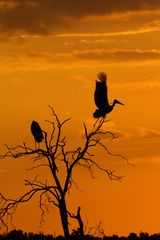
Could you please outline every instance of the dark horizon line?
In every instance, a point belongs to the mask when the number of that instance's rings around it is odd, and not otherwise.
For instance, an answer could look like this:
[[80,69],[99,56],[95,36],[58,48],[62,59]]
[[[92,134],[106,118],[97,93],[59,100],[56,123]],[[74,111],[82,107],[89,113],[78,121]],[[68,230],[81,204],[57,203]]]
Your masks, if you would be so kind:
[[[70,236],[70,240],[76,240],[74,239],[85,240],[101,240],[99,239],[108,240],[119,240],[117,239],[124,240],[146,240],[160,240],[160,233],[149,234],[148,232],[141,232],[138,234],[134,232],[129,233],[129,235],[127,236],[119,236],[116,234],[111,235],[107,236],[106,234],[101,233],[102,236],[97,237],[92,235],[93,234],[86,234],[82,237],[80,237],[78,233],[78,229],[74,230],[73,230]],[[34,233],[36,232],[24,232],[23,230],[17,229],[19,230],[14,229],[6,233],[0,233],[0,240],[57,240],[55,239],[60,240],[66,239],[61,235],[59,235],[55,237],[54,238],[52,234],[46,234],[42,232]]]

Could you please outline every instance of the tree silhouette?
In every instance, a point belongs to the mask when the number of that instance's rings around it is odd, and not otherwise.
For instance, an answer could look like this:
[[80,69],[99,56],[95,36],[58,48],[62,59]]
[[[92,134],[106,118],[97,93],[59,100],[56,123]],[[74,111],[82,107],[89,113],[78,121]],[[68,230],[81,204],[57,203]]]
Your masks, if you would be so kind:
[[[102,141],[102,135],[110,134],[114,138],[115,136],[109,131],[104,131],[102,126],[108,122],[103,117],[95,126],[95,124],[90,132],[84,123],[84,140],[83,147],[78,147],[72,150],[67,150],[67,143],[66,138],[63,134],[63,126],[71,119],[66,119],[61,122],[58,117],[53,108],[49,106],[52,114],[52,121],[46,120],[51,126],[51,132],[50,134],[43,130],[44,138],[44,144],[35,149],[28,147],[26,143],[13,147],[6,146],[6,153],[1,155],[0,154],[0,159],[5,158],[18,158],[28,156],[34,159],[32,169],[38,168],[38,169],[47,167],[52,176],[52,184],[49,184],[47,178],[44,182],[37,176],[32,180],[25,180],[25,184],[29,189],[17,199],[11,199],[7,197],[2,193],[0,193],[0,227],[7,227],[12,221],[13,215],[17,208],[22,203],[29,202],[35,195],[39,195],[39,201],[38,203],[42,212],[41,217],[41,221],[44,221],[44,215],[49,209],[49,205],[57,207],[59,211],[62,226],[64,233],[65,239],[69,239],[69,223],[68,218],[71,217],[76,219],[79,225],[80,235],[83,235],[83,222],[80,213],[80,207],[77,206],[78,209],[76,214],[71,213],[68,208],[67,205],[66,195],[74,184],[77,184],[74,179],[73,174],[77,166],[89,170],[92,176],[93,167],[105,173],[111,180],[121,180],[121,176],[117,176],[114,170],[110,170],[105,168],[99,163],[94,158],[93,150],[97,145],[105,150],[105,154],[111,154]],[[118,157],[122,155],[114,155]]]

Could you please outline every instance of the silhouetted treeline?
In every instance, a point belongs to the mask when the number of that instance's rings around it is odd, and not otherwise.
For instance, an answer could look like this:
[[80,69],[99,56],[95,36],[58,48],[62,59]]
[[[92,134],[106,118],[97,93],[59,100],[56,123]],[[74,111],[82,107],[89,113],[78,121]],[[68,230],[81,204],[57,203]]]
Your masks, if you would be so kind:
[[[125,236],[120,236],[120,237],[116,235],[111,236],[99,237],[95,237],[90,235],[86,235],[82,237],[75,235],[75,232],[72,233],[69,240],[110,240],[160,240],[160,233],[150,235],[146,232],[142,232],[138,235],[135,233],[130,233],[127,237]],[[21,230],[13,230],[6,234],[0,234],[0,240],[64,240],[64,237],[62,236],[53,237],[52,235],[46,235],[42,233],[26,233]]]

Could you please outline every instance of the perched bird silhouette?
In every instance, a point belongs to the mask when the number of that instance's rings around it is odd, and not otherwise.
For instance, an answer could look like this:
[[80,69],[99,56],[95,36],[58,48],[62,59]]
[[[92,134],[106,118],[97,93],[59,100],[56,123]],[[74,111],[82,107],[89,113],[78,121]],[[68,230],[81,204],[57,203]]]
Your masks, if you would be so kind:
[[124,105],[124,104],[120,102],[116,99],[114,99],[113,104],[110,105],[108,99],[108,92],[106,83],[107,77],[106,73],[102,72],[101,72],[96,76],[98,76],[98,80],[96,80],[96,87],[94,95],[94,100],[97,107],[98,107],[93,114],[94,119],[95,118],[98,118],[103,117],[103,119],[106,115],[106,114],[110,113],[113,109],[115,105],[115,104],[119,104]]
[[34,136],[35,142],[39,143],[43,141],[42,140],[44,139],[43,133],[40,126],[38,122],[34,121],[32,121],[31,128],[32,135]]

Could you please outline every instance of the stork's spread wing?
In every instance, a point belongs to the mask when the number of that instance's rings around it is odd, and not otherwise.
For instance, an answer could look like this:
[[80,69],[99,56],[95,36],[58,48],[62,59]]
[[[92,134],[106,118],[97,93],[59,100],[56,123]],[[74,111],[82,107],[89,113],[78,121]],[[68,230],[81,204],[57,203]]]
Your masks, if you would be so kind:
[[100,109],[105,108],[109,105],[108,101],[107,90],[106,80],[107,78],[106,74],[102,72],[103,73],[99,73],[98,76],[99,80],[97,81],[96,82],[96,87],[94,95],[94,98],[96,106]]

